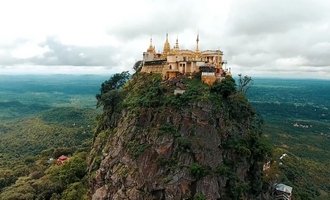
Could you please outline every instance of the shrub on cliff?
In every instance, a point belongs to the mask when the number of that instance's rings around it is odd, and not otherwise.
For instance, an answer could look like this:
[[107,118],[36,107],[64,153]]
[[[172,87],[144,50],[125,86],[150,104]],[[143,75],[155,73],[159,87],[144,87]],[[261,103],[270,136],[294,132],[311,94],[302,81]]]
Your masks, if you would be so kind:
[[164,98],[162,98],[163,95],[165,91],[164,85],[163,87],[162,83],[162,79],[160,75],[161,74],[135,74],[131,81],[128,84],[124,89],[124,90],[127,95],[123,103],[124,107],[130,108],[141,107],[158,107],[163,105],[164,103]]
[[114,110],[116,106],[120,101],[121,103],[121,95],[119,91],[128,80],[130,76],[129,72],[127,71],[123,71],[125,72],[115,74],[108,80],[102,83],[100,91],[100,92],[101,93],[96,95],[97,103],[97,107],[103,106],[104,109],[110,109]]
[[214,84],[211,88],[211,92],[219,94],[223,97],[226,98],[230,95],[236,92],[236,84],[234,79],[230,76],[226,76],[223,80]]

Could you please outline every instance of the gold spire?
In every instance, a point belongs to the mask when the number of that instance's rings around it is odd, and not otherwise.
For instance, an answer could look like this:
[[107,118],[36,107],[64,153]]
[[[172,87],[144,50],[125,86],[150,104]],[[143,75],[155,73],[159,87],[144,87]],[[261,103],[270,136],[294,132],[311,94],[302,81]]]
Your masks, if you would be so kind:
[[174,49],[177,50],[179,50],[179,47],[178,38],[177,36],[176,43]]
[[163,53],[164,54],[168,54],[170,51],[170,45],[168,41],[168,32],[166,35],[166,40],[164,44]]
[[197,34],[196,45],[196,52],[199,52],[199,45],[198,47],[199,43],[199,34]]
[[155,53],[155,46],[152,45],[152,38],[150,38],[150,44],[148,49],[147,50],[148,53]]

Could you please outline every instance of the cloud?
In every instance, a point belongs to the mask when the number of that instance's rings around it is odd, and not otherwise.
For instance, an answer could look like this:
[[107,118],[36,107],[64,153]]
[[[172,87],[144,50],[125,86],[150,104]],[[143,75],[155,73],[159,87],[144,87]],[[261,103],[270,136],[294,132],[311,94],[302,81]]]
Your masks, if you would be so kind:
[[36,57],[42,57],[45,53],[50,51],[50,50],[47,45],[42,47],[40,46],[29,42],[15,49],[11,52],[11,56],[14,58],[21,59],[26,59]]
[[33,65],[29,65],[23,64],[25,65],[4,66],[1,67],[0,74],[13,74],[17,75],[26,74],[42,74],[40,75],[47,74],[94,74],[103,75],[115,73],[118,69],[115,68],[109,69],[103,66],[62,66],[53,66],[51,67],[47,66]]
[[45,42],[40,45],[47,46],[50,50],[43,55],[43,57],[35,57],[32,61],[33,63],[41,65],[62,65],[83,66],[112,66],[116,64],[114,60],[115,53],[116,51],[110,46],[95,46],[89,47],[69,45],[62,44],[60,41],[55,38],[48,38]]
[[317,0],[313,1],[307,0],[292,0],[288,1],[284,0],[273,0],[269,1],[255,0],[250,0],[244,1],[234,0],[233,6],[228,18],[230,22],[228,28],[229,34],[240,35],[254,35],[283,33],[299,27],[320,22],[327,22],[323,18],[327,16],[329,3],[323,0]]
[[[165,33],[178,33],[182,32],[186,29],[197,29],[198,24],[195,23],[198,22],[199,15],[197,14],[199,9],[191,1],[187,0],[181,1],[147,1],[148,3],[144,5],[139,5],[146,7],[143,9],[136,9],[140,12],[126,13],[131,17],[123,19],[120,23],[116,23],[107,30],[108,34],[113,35],[121,39],[130,39],[142,36],[149,36],[153,35],[164,36]],[[188,7],[189,5],[189,9],[184,9]]]
[[301,56],[296,56],[296,57],[280,58],[275,60],[275,64],[278,66],[302,66],[306,65],[308,61],[307,60],[307,59]]
[[330,4],[328,1],[316,0],[317,1],[299,0],[286,1],[282,0],[272,1],[251,0],[247,1],[234,1],[231,11],[226,22],[226,30],[223,35],[227,39],[223,46],[229,63],[233,65],[234,73],[245,72],[251,75],[258,74],[270,75],[269,74],[281,76],[284,74],[292,76],[316,77],[325,76],[330,78],[329,68],[330,64],[330,57],[327,55],[329,51],[330,38],[329,34],[330,28],[329,24],[330,18],[329,12]]
[[21,44],[3,51],[4,56],[0,56],[0,63],[7,65],[24,64],[43,65],[47,65],[51,66],[56,65],[89,66],[115,66],[116,64],[115,55],[116,57],[116,52],[114,48],[110,46],[94,46],[90,47],[70,45],[66,45],[61,43],[58,39],[52,37],[48,37],[45,42],[39,43],[35,43],[29,42]]
[[77,0],[67,1],[32,0],[28,1],[11,0],[0,2],[0,22],[1,26],[0,37],[0,73],[8,73],[14,70],[31,70],[35,66],[42,71],[46,71],[48,65],[49,72],[55,73],[54,68],[67,74],[72,68],[74,73],[92,73],[94,68],[96,74],[106,69],[110,72],[131,69],[134,62],[142,58],[142,53],[148,46],[150,35],[157,50],[161,51],[166,32],[169,33],[172,46],[178,36],[181,48],[195,48],[196,33],[200,33],[200,49],[215,49],[220,48],[224,53],[224,59],[228,61],[228,67],[232,68],[234,74],[243,73],[251,75],[299,75],[317,77],[326,76],[330,78],[329,68],[330,64],[330,34],[330,2],[326,0],[271,0],[267,1],[261,0],[207,0],[203,1],[195,0],[184,0],[180,1],[172,0],[110,1],[106,0],[84,1]]

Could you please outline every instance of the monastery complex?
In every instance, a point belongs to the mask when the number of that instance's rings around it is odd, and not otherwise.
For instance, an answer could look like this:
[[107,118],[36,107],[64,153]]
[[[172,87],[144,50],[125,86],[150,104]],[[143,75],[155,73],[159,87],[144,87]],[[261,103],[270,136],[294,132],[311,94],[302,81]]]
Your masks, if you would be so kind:
[[223,52],[219,50],[211,50],[199,51],[199,35],[197,35],[196,44],[195,50],[186,50],[180,49],[178,39],[176,39],[176,43],[172,49],[168,39],[168,33],[163,47],[163,51],[157,53],[152,43],[152,39],[150,39],[150,43],[149,47],[146,52],[143,53],[143,58],[141,72],[148,73],[157,73],[162,74],[163,79],[170,79],[178,76],[179,75],[185,75],[191,78],[194,73],[201,72],[201,78],[204,83],[211,85],[217,81],[221,81],[226,75],[231,75],[230,70],[224,69],[223,66],[226,62],[222,60]]

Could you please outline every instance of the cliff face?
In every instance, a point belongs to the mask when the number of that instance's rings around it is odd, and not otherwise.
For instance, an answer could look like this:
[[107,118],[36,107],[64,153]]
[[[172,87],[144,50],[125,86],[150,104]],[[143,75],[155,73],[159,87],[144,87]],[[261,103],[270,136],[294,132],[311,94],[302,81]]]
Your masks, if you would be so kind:
[[[111,199],[213,199],[259,199],[262,188],[261,176],[262,162],[267,152],[260,139],[260,131],[256,117],[243,95],[233,91],[228,95],[206,86],[201,84],[197,86],[189,80],[181,81],[163,82],[154,75],[137,75],[120,91],[124,94],[115,106],[104,106],[104,112],[99,121],[99,127],[95,135],[93,148],[90,155],[90,168],[89,166],[91,197],[96,200]],[[172,96],[173,88],[185,84],[187,91],[181,96]],[[154,96],[149,94],[157,92]]]

